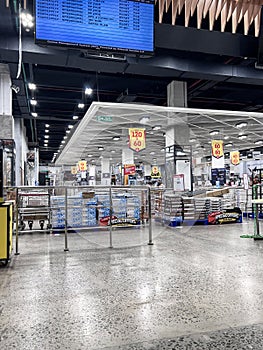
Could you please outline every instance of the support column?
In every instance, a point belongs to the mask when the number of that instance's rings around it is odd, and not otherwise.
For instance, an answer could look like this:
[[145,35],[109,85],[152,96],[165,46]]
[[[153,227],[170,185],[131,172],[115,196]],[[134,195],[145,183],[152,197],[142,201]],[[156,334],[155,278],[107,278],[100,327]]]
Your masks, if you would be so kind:
[[110,164],[110,160],[107,158],[102,158],[101,161],[101,185],[106,186],[110,186],[111,184],[111,179]]
[[89,185],[94,186],[96,185],[96,166],[94,165],[90,165],[89,168]]
[[11,80],[8,65],[4,64],[0,64],[0,114],[1,122],[0,135],[0,139],[14,139],[14,122],[12,114],[12,97]]
[[[191,189],[192,176],[191,175],[191,160],[183,159],[178,159],[177,154],[179,151],[183,153],[184,149],[187,153],[187,156],[189,156],[189,146],[190,130],[187,124],[187,117],[176,116],[170,119],[170,124],[167,129],[165,138],[166,146],[166,187],[173,187],[173,174],[184,174],[185,188],[189,190]],[[177,81],[173,81],[168,85],[167,90],[167,103],[169,107],[187,107],[187,87],[186,82]],[[175,147],[167,148],[167,147],[176,145]]]
[[122,150],[122,159],[123,173],[123,177],[122,177],[124,180],[123,185],[128,185],[128,175],[124,175],[124,167],[125,165],[129,165],[134,164],[134,151],[128,148]]

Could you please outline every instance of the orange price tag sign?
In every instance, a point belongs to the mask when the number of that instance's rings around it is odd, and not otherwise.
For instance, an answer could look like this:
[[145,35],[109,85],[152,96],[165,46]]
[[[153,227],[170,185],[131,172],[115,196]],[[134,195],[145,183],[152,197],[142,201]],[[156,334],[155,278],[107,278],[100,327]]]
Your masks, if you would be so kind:
[[78,164],[79,171],[86,171],[87,169],[87,161],[79,161]]
[[137,152],[141,151],[141,150],[145,149],[146,145],[145,130],[144,128],[130,128],[129,131],[129,148]]
[[234,151],[230,153],[231,164],[232,163],[234,165],[238,165],[240,162],[240,155],[239,151]]

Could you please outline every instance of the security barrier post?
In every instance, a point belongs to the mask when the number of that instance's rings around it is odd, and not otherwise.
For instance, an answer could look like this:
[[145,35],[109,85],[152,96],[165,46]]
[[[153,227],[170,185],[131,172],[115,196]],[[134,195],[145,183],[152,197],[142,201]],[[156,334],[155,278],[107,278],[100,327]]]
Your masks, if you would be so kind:
[[149,219],[149,240],[148,245],[153,245],[152,234],[152,220],[151,203],[151,189],[149,185],[148,190],[148,203]]
[[65,192],[65,246],[64,251],[69,251],[68,246],[68,200],[67,191],[67,187],[64,188]]

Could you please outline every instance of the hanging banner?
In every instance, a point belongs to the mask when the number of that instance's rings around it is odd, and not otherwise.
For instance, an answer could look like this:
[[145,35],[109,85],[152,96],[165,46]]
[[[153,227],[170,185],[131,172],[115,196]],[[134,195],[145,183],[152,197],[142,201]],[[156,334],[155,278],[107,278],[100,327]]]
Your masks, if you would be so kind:
[[232,151],[234,152],[230,152],[230,156],[231,164],[236,165],[240,164],[240,155],[239,151]]
[[145,129],[143,128],[129,128],[129,148],[137,152],[141,151],[141,150],[145,149],[146,145],[145,136]]
[[125,165],[124,166],[124,175],[134,175],[136,172],[136,168],[135,164],[127,164]]
[[71,173],[72,175],[76,175],[77,173],[77,166],[72,166],[71,169]]
[[212,148],[212,168],[224,168],[224,156],[223,145],[223,141],[221,140],[212,140],[211,144]]
[[151,177],[154,178],[159,178],[161,177],[161,173],[158,167],[159,166],[152,166],[151,171]]
[[212,140],[212,156],[218,159],[222,157],[224,155],[223,150],[223,141],[219,140]]
[[78,169],[80,172],[88,170],[87,169],[87,161],[81,160],[82,161],[78,161]]

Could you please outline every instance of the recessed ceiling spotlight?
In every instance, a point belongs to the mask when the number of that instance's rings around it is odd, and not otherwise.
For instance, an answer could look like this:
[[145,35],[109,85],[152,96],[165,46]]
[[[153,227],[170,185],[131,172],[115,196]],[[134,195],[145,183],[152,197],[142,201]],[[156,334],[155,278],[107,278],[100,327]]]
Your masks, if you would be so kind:
[[45,132],[48,133],[49,133],[49,129],[45,129]]
[[48,139],[49,137],[49,135],[44,135],[44,138]]
[[218,135],[219,134],[219,130],[212,130],[214,131],[210,131],[209,133],[211,136]]
[[225,135],[227,136],[224,136],[225,141],[226,140],[229,139],[229,136]]
[[65,141],[67,138],[66,134],[63,138],[64,138]]
[[33,99],[31,99],[30,102],[30,104],[34,106],[37,105],[37,101]]
[[99,145],[98,150],[103,151],[104,149],[104,147],[100,146]]
[[162,147],[161,152],[165,152],[165,148],[163,148]]
[[38,115],[38,113],[34,112],[33,112],[30,114],[34,117],[37,117]]
[[111,153],[115,153],[116,151],[115,150],[111,150]]
[[76,115],[75,114],[72,118],[74,119],[72,120],[78,120],[79,117]]
[[258,140],[254,142],[255,145],[259,145],[263,143],[263,141],[262,140]]
[[195,138],[193,138],[188,141],[191,143],[196,142],[198,140]]
[[139,119],[139,123],[144,124],[148,123],[150,119],[150,117],[149,116],[145,116]]
[[32,83],[28,83],[28,88],[31,90],[36,90],[36,84]]
[[65,140],[63,140],[62,139],[61,144],[65,144]]
[[232,143],[229,143],[225,144],[225,147],[232,147],[234,145]]
[[49,124],[45,124],[45,127],[48,128],[51,126]]
[[85,95],[91,95],[93,92],[94,91],[90,88],[85,88]]
[[78,107],[79,109],[83,109],[85,106],[85,104],[83,103],[78,103]]
[[151,154],[149,155],[154,155],[156,153],[153,151],[149,153]]
[[115,142],[116,141],[120,140],[120,136],[115,136],[112,138]]
[[72,129],[74,126],[72,125],[68,125],[68,129]]
[[70,132],[70,130],[66,130],[66,133],[69,134]]
[[238,123],[234,126],[237,128],[241,128],[239,129],[244,128],[249,124],[247,122],[241,122],[239,123]]

